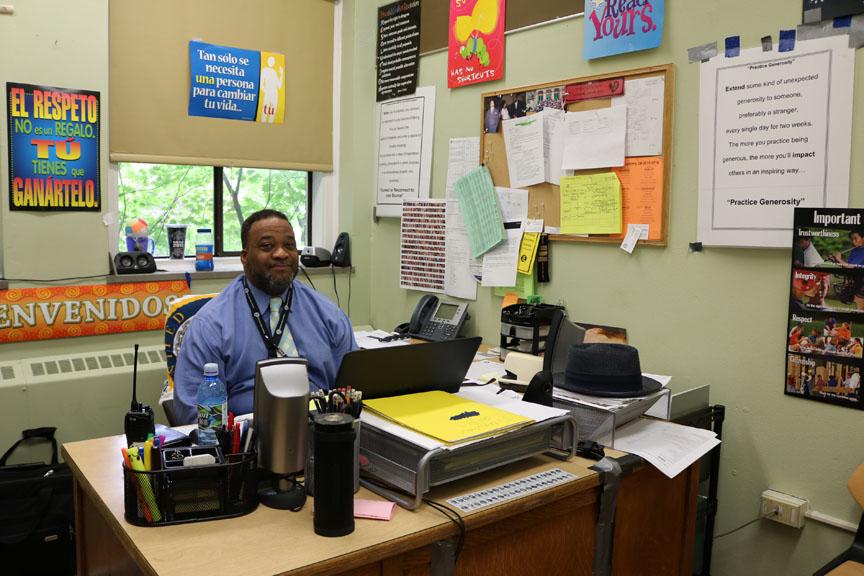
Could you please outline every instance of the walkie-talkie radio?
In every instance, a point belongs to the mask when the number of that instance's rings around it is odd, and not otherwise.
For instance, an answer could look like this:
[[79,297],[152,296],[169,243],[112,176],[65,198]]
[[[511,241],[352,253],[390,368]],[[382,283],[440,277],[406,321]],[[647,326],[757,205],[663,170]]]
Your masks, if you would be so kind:
[[155,429],[154,414],[152,408],[148,405],[137,402],[137,371],[138,351],[139,345],[135,343],[134,350],[133,381],[133,390],[130,411],[126,413],[124,424],[124,429],[127,441],[127,446],[131,446],[133,442],[145,442],[149,434],[155,434]]

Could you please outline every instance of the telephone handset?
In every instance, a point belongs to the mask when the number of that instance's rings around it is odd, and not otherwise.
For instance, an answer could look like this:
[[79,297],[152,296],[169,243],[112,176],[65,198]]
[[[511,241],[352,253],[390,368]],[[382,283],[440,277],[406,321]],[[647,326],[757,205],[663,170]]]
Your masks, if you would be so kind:
[[417,338],[432,341],[439,341],[452,339],[457,337],[464,323],[470,316],[467,312],[467,304],[461,304],[439,301],[438,297],[427,293],[418,302],[407,326],[407,335]]

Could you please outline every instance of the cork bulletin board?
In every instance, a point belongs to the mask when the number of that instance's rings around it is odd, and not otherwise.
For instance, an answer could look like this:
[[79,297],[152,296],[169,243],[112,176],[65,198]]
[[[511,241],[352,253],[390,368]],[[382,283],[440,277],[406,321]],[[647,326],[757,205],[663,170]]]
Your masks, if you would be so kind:
[[[650,156],[626,156],[627,167],[639,166],[643,172],[651,175],[651,185],[646,184],[647,178],[631,186],[625,171],[619,168],[573,171],[574,175],[585,175],[616,171],[622,183],[622,199],[624,206],[622,234],[550,235],[552,241],[603,243],[621,243],[629,223],[651,223],[648,240],[641,240],[640,244],[666,247],[668,235],[668,213],[671,165],[672,113],[674,98],[674,66],[668,64],[513,88],[482,94],[480,121],[481,145],[481,162],[486,165],[496,186],[509,187],[510,182],[503,130],[489,131],[484,119],[491,99],[496,99],[505,107],[520,99],[527,115],[535,113],[545,107],[553,107],[571,112],[607,108],[613,105],[613,94],[619,95],[620,85],[627,86],[627,81],[657,77],[662,83],[662,118],[655,119],[662,130],[662,143],[657,153]],[[546,226],[558,228],[560,224],[560,189],[557,184],[543,183],[527,187],[529,194],[529,218],[542,218]],[[578,93],[579,101],[569,101]]]

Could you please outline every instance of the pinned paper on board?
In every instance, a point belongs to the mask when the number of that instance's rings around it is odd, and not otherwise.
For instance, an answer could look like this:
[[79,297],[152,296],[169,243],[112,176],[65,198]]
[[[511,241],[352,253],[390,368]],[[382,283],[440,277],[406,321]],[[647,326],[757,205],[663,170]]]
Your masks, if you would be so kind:
[[472,257],[478,258],[502,242],[506,239],[501,211],[489,171],[485,166],[480,166],[457,181],[454,186],[454,191],[459,203],[468,233]]
[[663,157],[647,157],[627,158],[624,167],[612,169],[621,183],[622,197],[623,223],[627,224],[634,223],[646,224],[649,228],[649,237],[642,240],[661,240],[663,230],[663,184],[664,164]]
[[502,122],[510,179],[510,187],[519,188],[541,183],[545,180],[544,143],[544,116],[541,114],[506,120]]
[[622,220],[621,185],[616,175],[612,172],[598,174],[569,176],[561,178],[561,234],[621,234]]
[[627,106],[615,107],[574,112],[568,112],[565,116],[565,130],[562,169],[582,170],[623,166],[625,158],[627,119]]

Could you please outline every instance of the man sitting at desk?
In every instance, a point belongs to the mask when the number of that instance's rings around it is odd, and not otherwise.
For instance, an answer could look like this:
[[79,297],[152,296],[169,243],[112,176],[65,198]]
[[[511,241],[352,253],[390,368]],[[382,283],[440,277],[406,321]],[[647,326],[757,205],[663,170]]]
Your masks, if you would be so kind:
[[192,319],[181,346],[175,372],[174,404],[179,422],[194,423],[197,418],[197,388],[203,377],[204,363],[218,362],[220,376],[227,386],[229,410],[237,414],[252,413],[256,362],[263,359],[282,356],[299,356],[308,359],[310,386],[313,390],[332,387],[343,356],[357,347],[348,317],[333,302],[302,283],[294,281],[298,268],[298,253],[293,229],[285,215],[275,210],[261,210],[249,216],[242,225],[241,232],[243,274],[234,280],[216,297],[205,305]]

